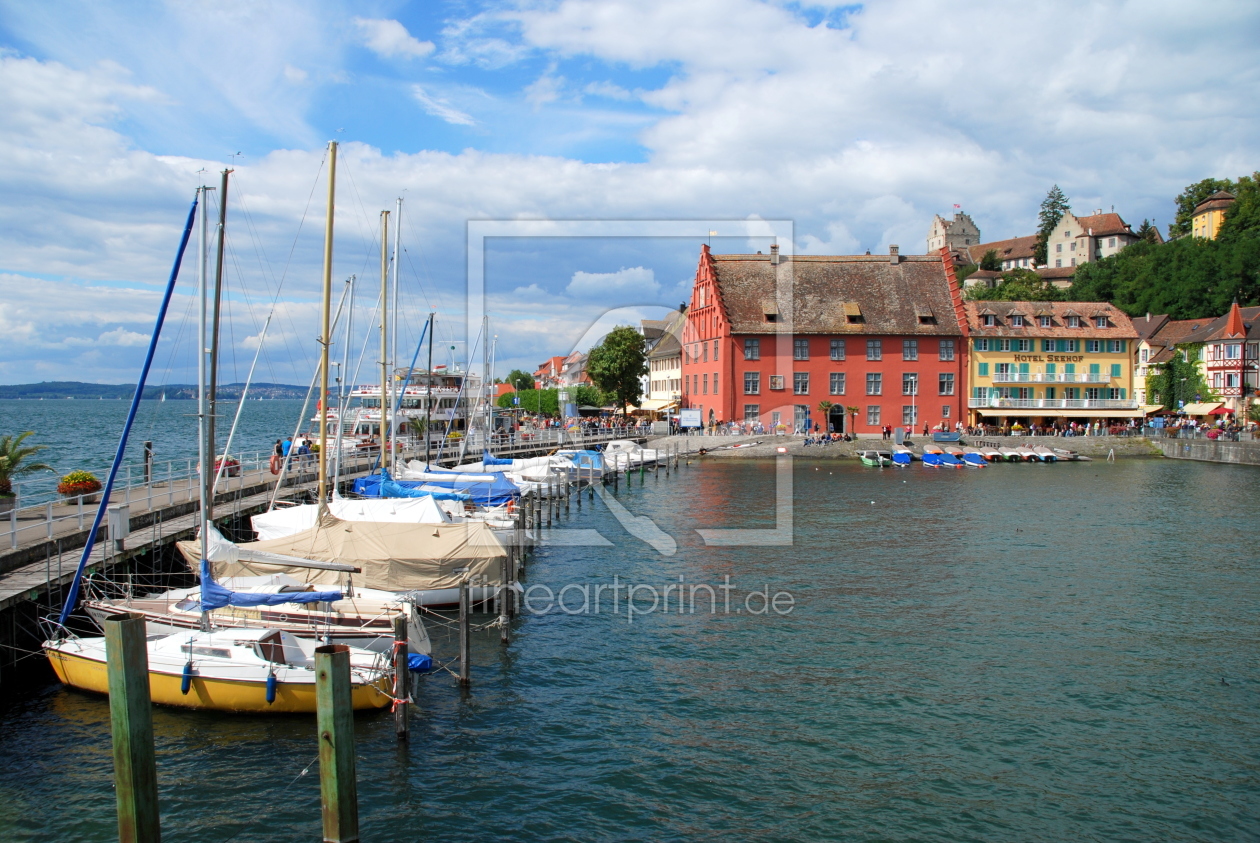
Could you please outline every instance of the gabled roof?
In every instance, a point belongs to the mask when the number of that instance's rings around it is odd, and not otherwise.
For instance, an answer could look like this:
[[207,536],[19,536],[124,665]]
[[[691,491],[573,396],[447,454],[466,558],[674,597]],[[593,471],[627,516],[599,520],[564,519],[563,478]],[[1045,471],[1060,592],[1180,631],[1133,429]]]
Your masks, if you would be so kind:
[[1140,316],[1132,319],[1132,322],[1139,335],[1139,339],[1147,339],[1151,337],[1161,329],[1169,320],[1169,316],[1165,314],[1161,315],[1152,315],[1148,313],[1145,317]]
[[1117,213],[1104,213],[1095,215],[1076,217],[1077,221],[1081,227],[1080,234],[1089,234],[1095,237],[1123,234],[1134,234],[1131,229]]
[[[1127,315],[1112,305],[1087,302],[965,302],[964,308],[972,336],[984,337],[1108,339],[1136,339],[1137,335]],[[1076,308],[1107,316],[1108,328],[1097,328],[1091,320],[1082,319],[1080,328],[1067,328],[1068,316],[1081,315]],[[1032,312],[1052,316],[1052,325],[1048,328],[1041,327],[1038,320],[1026,320],[1024,327],[1011,327],[1010,315],[1027,315]],[[997,317],[997,324],[991,327],[984,327],[982,316],[988,312]]]
[[[949,277],[941,255],[901,256],[895,265],[888,255],[866,256],[784,256],[776,267],[767,255],[730,255],[710,255],[719,293],[733,334],[799,333],[925,335],[959,336],[962,332],[957,323]],[[925,307],[936,316],[935,324],[924,324],[917,316]],[[774,322],[767,321],[767,314],[777,315]]]
[[1227,313],[1208,322],[1197,339],[1185,341],[1204,342],[1228,339],[1256,338],[1260,333],[1260,307],[1238,307],[1236,302]]
[[1017,260],[1021,258],[1032,258],[1036,242],[1036,235],[1017,237],[968,247],[967,251],[972,263],[978,264],[985,254],[989,251],[995,251],[999,260]]
[[1078,268],[1073,266],[1065,266],[1063,267],[1040,267],[1035,270],[1043,279],[1054,280],[1069,279],[1073,277]]

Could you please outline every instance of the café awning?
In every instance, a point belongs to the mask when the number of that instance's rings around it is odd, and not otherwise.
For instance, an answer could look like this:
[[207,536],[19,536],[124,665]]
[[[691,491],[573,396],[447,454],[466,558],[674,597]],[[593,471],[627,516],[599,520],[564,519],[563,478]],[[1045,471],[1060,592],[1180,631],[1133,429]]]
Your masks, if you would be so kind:
[[1182,408],[1182,412],[1187,415],[1194,416],[1203,416],[1212,414],[1214,410],[1222,406],[1221,402],[1201,402],[1187,404]]

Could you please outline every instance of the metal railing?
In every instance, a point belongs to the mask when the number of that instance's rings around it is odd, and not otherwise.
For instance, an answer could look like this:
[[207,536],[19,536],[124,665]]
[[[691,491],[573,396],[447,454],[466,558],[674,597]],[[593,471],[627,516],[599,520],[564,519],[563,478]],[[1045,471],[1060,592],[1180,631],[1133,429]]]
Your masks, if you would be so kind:
[[[61,532],[88,529],[99,501],[99,493],[62,497],[56,490],[57,478],[15,482],[11,510],[0,512],[0,549],[17,549],[23,541],[52,539]],[[126,463],[120,468],[108,505],[125,504],[134,514],[199,499],[199,467],[195,459],[145,463]],[[472,431],[465,449],[465,461],[478,462],[484,449],[503,456],[543,449],[583,448],[613,440],[647,436],[644,426],[618,426],[591,430],[569,430],[553,428],[494,433],[488,440],[481,431]],[[223,477],[239,478],[241,486],[257,485],[275,478],[270,471],[271,449],[232,454],[238,465],[225,469]],[[341,456],[341,474],[346,477],[374,469],[380,447],[364,448],[348,442]],[[317,477],[317,456],[291,453],[285,481],[289,485],[303,485]],[[430,452],[444,463],[452,463],[459,457],[463,433],[449,436],[442,446],[442,436],[433,436]],[[424,458],[424,437],[401,438],[398,458],[405,460]],[[228,490],[221,480],[219,495]]]
[[968,402],[969,408],[1049,409],[1123,410],[1139,409],[1136,400],[1126,399],[1029,399],[993,397],[991,398],[971,398]]
[[994,383],[1108,383],[1112,375],[1105,373],[1037,373],[995,372],[991,378]]

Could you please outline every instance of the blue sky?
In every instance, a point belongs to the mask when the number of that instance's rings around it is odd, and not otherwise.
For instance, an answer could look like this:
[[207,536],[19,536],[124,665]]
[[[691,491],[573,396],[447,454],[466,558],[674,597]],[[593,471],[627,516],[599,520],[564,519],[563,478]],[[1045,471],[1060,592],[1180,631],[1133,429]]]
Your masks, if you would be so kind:
[[[0,332],[0,382],[70,378],[121,383],[132,379],[198,172],[236,167],[229,207],[231,355],[245,368],[280,278],[285,280],[263,357],[269,380],[306,381],[312,362],[322,216],[321,164],[327,139],[342,141],[335,276],[362,275],[360,303],[374,284],[376,214],[404,197],[403,345],[414,340],[428,307],[437,306],[444,341],[460,340],[469,219],[791,219],[798,252],[855,253],[897,245],[921,253],[931,217],[961,203],[991,240],[1032,232],[1039,199],[1057,182],[1081,213],[1112,206],[1134,225],[1150,217],[1166,228],[1178,190],[1205,176],[1235,176],[1257,170],[1260,6],[1237,2],[1142,2],[968,3],[892,0],[864,4],[706,0],[443,2],[21,2],[0,2]],[[684,297],[704,232],[683,230],[678,237],[653,240],[547,238],[489,243],[486,256],[488,295],[502,366],[532,365],[581,343],[592,325],[654,313]],[[189,381],[188,326],[175,326],[164,348],[159,380]],[[173,320],[183,319],[195,274],[188,264]],[[371,317],[373,298],[355,317],[358,348]],[[745,251],[758,245],[725,237],[714,248]]]

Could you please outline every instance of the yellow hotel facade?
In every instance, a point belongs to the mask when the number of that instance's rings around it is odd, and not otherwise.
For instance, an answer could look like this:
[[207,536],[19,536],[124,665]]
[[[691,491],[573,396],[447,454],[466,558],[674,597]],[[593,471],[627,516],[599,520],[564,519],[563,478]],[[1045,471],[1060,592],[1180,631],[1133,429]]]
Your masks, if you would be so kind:
[[1133,345],[1139,337],[1128,316],[1110,304],[1085,302],[965,302],[969,338],[969,375],[968,424],[1043,426],[1098,422],[1125,423],[1144,414],[1133,391]]

